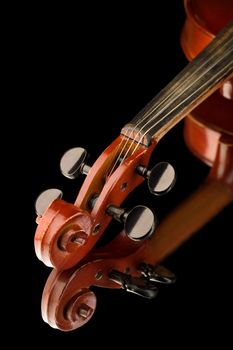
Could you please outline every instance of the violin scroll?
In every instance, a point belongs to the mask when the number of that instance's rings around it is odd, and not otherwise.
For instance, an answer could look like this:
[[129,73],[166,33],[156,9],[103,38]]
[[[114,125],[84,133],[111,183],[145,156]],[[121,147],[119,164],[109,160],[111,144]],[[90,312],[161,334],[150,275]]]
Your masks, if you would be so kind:
[[[71,204],[59,199],[55,199],[49,206],[42,217],[37,218],[38,225],[35,236],[35,251],[38,258],[46,265],[51,267],[55,267],[59,269],[66,269],[75,265],[82,257],[86,255],[86,245],[93,229],[93,220],[89,213]],[[41,195],[37,202],[40,202]]]
[[96,297],[94,293],[87,288],[80,288],[76,285],[74,289],[70,283],[69,287],[67,292],[66,287],[68,281],[72,281],[73,270],[68,270],[59,272],[55,269],[51,274],[46,283],[42,298],[42,319],[52,327],[65,331],[70,331],[79,328],[89,321],[93,315],[96,308]]
[[[73,205],[61,199],[62,191],[54,189],[48,190],[41,194],[36,202],[37,221],[38,225],[35,236],[35,249],[37,257],[46,265],[55,268],[50,275],[45,286],[42,299],[42,318],[53,327],[66,331],[78,328],[90,320],[96,308],[96,298],[94,293],[90,290],[91,286],[121,289],[149,299],[154,298],[158,291],[158,284],[171,284],[175,282],[175,275],[158,264],[223,208],[233,200],[233,179],[232,100],[227,97],[227,121],[216,125],[214,115],[216,108],[210,114],[210,122],[206,123],[206,117],[193,122],[195,114],[213,99],[220,107],[218,87],[233,77],[232,55],[233,23],[226,26],[207,48],[203,51],[128,124],[122,129],[121,133],[99,157],[91,167],[86,163],[87,151],[81,147],[72,148],[63,155],[60,164],[62,174],[70,179],[74,179],[80,174],[87,175]],[[122,204],[129,194],[147,178],[150,193],[159,196],[168,192],[174,186],[176,178],[174,167],[165,162],[158,163],[153,169],[149,168],[150,157],[158,142],[174,125],[191,112],[191,118],[187,118],[185,130],[185,139],[191,150],[212,168],[206,181],[201,188],[168,215],[158,227],[158,221],[152,210],[143,205],[137,205],[132,210],[122,209]],[[194,10],[195,6],[208,2],[185,0],[188,18],[182,37],[182,45],[189,59],[204,47],[213,37],[206,29],[202,29]],[[123,229],[111,242],[99,247],[95,246],[109,226],[113,218],[123,223]],[[201,38],[193,41],[193,49],[189,50],[190,32]]]

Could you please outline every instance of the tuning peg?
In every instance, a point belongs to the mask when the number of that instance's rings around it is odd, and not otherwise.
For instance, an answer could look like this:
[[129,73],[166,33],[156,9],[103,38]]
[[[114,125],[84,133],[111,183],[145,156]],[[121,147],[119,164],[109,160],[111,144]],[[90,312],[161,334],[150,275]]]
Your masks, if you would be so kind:
[[53,201],[57,199],[61,199],[63,195],[62,191],[58,189],[50,189],[46,190],[39,195],[35,203],[35,207],[36,213],[38,216],[42,216],[43,215],[45,211]]
[[147,239],[151,236],[158,224],[158,221],[156,216],[151,209],[145,206],[139,205],[129,210],[124,209],[111,205],[107,208],[106,212],[118,221],[124,223],[124,230],[127,236],[132,240],[139,241]]
[[137,173],[142,176],[148,179],[148,186],[151,193],[158,196],[161,195],[165,194],[171,190],[175,183],[176,177],[175,171],[173,167],[170,163],[166,162],[161,162],[157,164],[150,170],[149,171],[146,167],[140,166],[137,167]]
[[176,276],[170,271],[164,267],[159,265],[154,266],[150,264],[142,263],[141,263],[138,269],[140,269],[139,270],[145,278],[146,278],[151,282],[155,282],[165,284],[171,284],[175,282],[176,280]]
[[116,270],[112,270],[109,275],[109,278],[115,282],[121,285],[122,288],[128,292],[130,292],[138,295],[145,298],[150,299],[155,298],[158,292],[158,288],[153,284],[147,281],[145,278],[133,277],[130,275]]
[[87,151],[83,148],[76,147],[69,150],[62,156],[60,163],[60,167],[62,174],[66,177],[70,179],[74,179],[78,177],[80,175],[78,174],[83,174],[87,175],[88,171],[90,170],[90,166],[85,163],[85,161],[87,157]]

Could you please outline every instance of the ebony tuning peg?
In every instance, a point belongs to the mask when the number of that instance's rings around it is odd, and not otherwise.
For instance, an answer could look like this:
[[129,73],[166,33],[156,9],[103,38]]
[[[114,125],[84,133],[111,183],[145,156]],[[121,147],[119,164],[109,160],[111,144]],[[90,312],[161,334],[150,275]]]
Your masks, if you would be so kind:
[[161,162],[157,164],[151,169],[149,171],[146,167],[142,166],[138,166],[136,170],[138,174],[142,176],[148,180],[148,186],[151,193],[158,196],[161,195],[165,194],[171,190],[175,183],[176,177],[175,171],[172,165],[167,162]]
[[147,264],[143,262],[144,263],[141,263],[138,269],[144,277],[150,281],[151,282],[155,282],[165,284],[171,284],[175,282],[176,280],[176,276],[170,271],[164,267],[159,265],[154,266],[150,264]]
[[35,203],[35,207],[36,213],[38,216],[42,216],[43,215],[45,211],[53,201],[57,199],[61,199],[63,195],[62,191],[58,189],[50,189],[46,190],[39,195]]
[[117,270],[112,270],[109,275],[109,278],[115,282],[121,285],[122,288],[127,291],[148,299],[151,299],[157,296],[158,290],[158,288],[153,284],[149,282],[144,278],[140,277],[132,277],[131,275],[121,272]]
[[158,221],[156,216],[151,209],[145,206],[139,205],[129,210],[124,209],[111,205],[107,208],[106,212],[118,221],[124,223],[124,230],[127,236],[131,239],[137,241],[148,239],[153,233],[158,224]]
[[73,179],[77,178],[80,174],[85,174],[86,176],[89,170],[90,170],[90,166],[85,163],[85,161],[87,157],[87,151],[83,148],[77,147],[69,150],[62,156],[60,163],[60,169],[63,175],[69,179]]

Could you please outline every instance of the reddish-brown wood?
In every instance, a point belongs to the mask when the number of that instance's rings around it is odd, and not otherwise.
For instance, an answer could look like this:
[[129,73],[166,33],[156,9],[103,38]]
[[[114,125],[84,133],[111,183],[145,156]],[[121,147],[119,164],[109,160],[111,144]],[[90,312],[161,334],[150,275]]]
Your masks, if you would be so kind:
[[[185,127],[184,132],[186,143],[193,153],[208,165],[212,165],[215,160],[219,137],[224,134],[233,135],[233,103],[232,96],[233,92],[232,83],[232,79],[223,84],[220,90],[216,92],[209,97],[195,109],[191,113],[185,121]],[[181,36],[181,45],[186,56],[191,61],[200,51],[204,49],[220,30],[229,22],[233,19],[233,1],[229,0],[208,0],[204,1],[198,0],[185,0],[185,8],[187,16]]]
[[[186,143],[192,152],[205,163],[212,167],[209,175],[204,185],[195,193],[170,214],[160,226],[157,235],[153,237],[148,247],[148,257],[156,256],[159,261],[164,258],[220,211],[225,206],[233,200],[233,111],[232,88],[232,80],[229,80],[221,89],[210,96],[195,109],[191,113],[185,120],[184,136]],[[181,36],[181,45],[188,59],[192,60],[199,52],[203,50],[221,29],[229,22],[233,19],[233,2],[230,0],[208,0],[204,1],[198,0],[185,0],[185,8],[187,16]]]
[[40,220],[37,228],[34,241],[37,256],[46,266],[55,267],[59,269],[65,269],[75,265],[82,255],[80,251],[85,253],[85,247],[92,232],[93,226],[93,221],[89,213],[73,205],[62,200],[55,200],[49,207],[46,212]]
[[[106,208],[111,204],[119,206],[133,189],[145,180],[134,171],[138,165],[147,166],[152,152],[156,144],[154,141],[148,149],[140,145],[135,153],[127,158],[115,171],[107,180],[108,173],[115,161],[115,160],[125,143],[123,137],[119,136],[101,155],[92,167],[86,178],[77,198],[74,205],[65,202],[61,200],[57,200],[52,203],[43,216],[39,221],[35,236],[35,250],[38,258],[48,266],[63,269],[71,268],[86,256],[100,238],[109,224],[112,218],[106,214]],[[90,201],[94,196],[98,196],[93,211],[90,207]]]
[[192,152],[199,158],[208,165],[211,166],[214,164],[217,155],[217,151],[219,144],[220,138],[231,138],[232,136],[229,131],[226,130],[224,133],[222,129],[216,127],[212,129],[208,126],[195,120],[193,116],[189,116],[185,123],[185,129],[184,135],[186,143]]
[[148,245],[147,257],[151,259],[153,256],[156,257],[155,263],[160,261],[176,249],[193,234],[224,208],[228,204],[233,201],[233,137],[229,137],[227,138],[221,137],[218,144],[217,154],[215,160],[208,177],[203,185],[185,201],[179,206],[162,222],[157,231],[157,234],[153,237]]
[[[111,221],[111,217],[105,213],[109,204],[120,205],[132,190],[140,184],[144,179],[135,172],[136,165],[147,165],[157,140],[148,148],[141,146],[119,166],[112,175],[108,177],[109,172],[122,148],[126,145],[126,150],[131,148],[131,142],[124,140],[123,136],[119,136],[103,153],[97,160],[90,170],[73,206],[60,200],[51,205],[42,218],[37,218],[38,226],[35,238],[35,247],[37,255],[46,265],[64,269],[69,268],[83,259],[99,239]],[[232,134],[233,130],[232,120],[233,110],[232,100],[224,98],[217,92],[193,111],[193,118],[187,119],[185,130],[185,138],[188,145],[195,154],[209,165],[213,164],[216,154],[218,139],[222,133]],[[202,9],[198,0],[185,0],[187,17],[181,40],[182,44],[187,56],[193,57],[211,40],[221,25],[217,25],[213,33],[208,29],[209,19],[206,8]],[[226,9],[222,13],[227,15],[223,18],[225,25],[229,19],[229,14],[231,7],[230,3],[226,0]],[[94,208],[91,210],[90,201],[96,197]],[[217,2],[213,1],[214,9],[217,10]],[[205,26],[201,25],[204,19]],[[210,28],[214,27],[211,22]]]
[[184,26],[181,37],[181,45],[185,54],[190,61],[199,54],[210,42],[216,35],[219,32],[232,20],[233,16],[233,4],[232,0],[186,0],[184,2],[186,14],[186,18]]
[[[43,319],[53,327],[58,328],[64,331],[71,330],[78,328],[88,321],[93,314],[95,308],[94,295],[88,290],[92,285],[107,288],[119,288],[119,285],[111,281],[108,276],[111,270],[115,269],[122,272],[128,271],[134,276],[141,276],[137,268],[142,261],[153,265],[158,263],[175,250],[222,209],[233,200],[233,137],[221,137],[218,143],[217,155],[214,164],[206,181],[199,189],[168,215],[158,228],[155,235],[148,241],[139,243],[131,241],[125,236],[123,232],[119,235],[110,243],[101,249],[95,250],[87,256],[86,260],[82,265],[67,271],[61,272],[54,270],[51,274],[46,284],[43,295],[42,302],[42,311]],[[84,320],[78,316],[78,311],[81,306],[89,310],[88,318]],[[87,293],[84,307],[81,296],[84,290]],[[70,311],[69,315],[76,314],[75,319],[67,315],[67,310],[68,306]]]
[[[53,202],[39,222],[35,242],[36,251],[39,258],[48,265],[56,267],[62,270],[53,270],[47,281],[42,298],[42,318],[53,327],[66,331],[75,329],[86,323],[93,315],[96,305],[95,294],[88,289],[93,285],[108,288],[119,288],[119,285],[109,279],[109,272],[113,269],[123,272],[128,272],[134,276],[140,276],[138,265],[142,262],[157,264],[178,247],[229,203],[233,200],[233,113],[231,81],[228,87],[222,89],[208,98],[186,118],[184,135],[187,145],[195,155],[211,167],[210,173],[204,184],[178,207],[174,209],[160,225],[155,235],[148,241],[138,242],[130,241],[122,231],[112,242],[100,249],[92,249],[108,225],[111,219],[106,213],[106,209],[109,204],[120,205],[131,191],[144,180],[134,171],[138,164],[147,166],[152,152],[156,143],[147,148],[140,146],[136,152],[126,159],[109,178],[107,176],[124,144],[124,140],[121,135],[107,148],[92,167],[83,185],[74,205],[69,204],[59,200]],[[231,0],[185,0],[187,18],[181,38],[182,46],[187,56],[191,60],[210,42],[222,27],[233,17],[233,4]],[[92,210],[90,206],[90,201],[94,196],[99,196]],[[77,263],[76,267],[63,271]]]

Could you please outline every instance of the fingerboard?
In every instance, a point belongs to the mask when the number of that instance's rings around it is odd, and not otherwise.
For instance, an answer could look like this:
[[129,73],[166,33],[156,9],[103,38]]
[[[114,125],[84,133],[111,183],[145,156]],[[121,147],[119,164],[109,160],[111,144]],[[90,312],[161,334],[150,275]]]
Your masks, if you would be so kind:
[[138,113],[132,121],[124,126],[121,132],[127,138],[132,139],[146,146],[150,145],[152,139],[159,139],[171,129],[175,125],[211,94],[221,86],[223,82],[233,76],[233,22],[232,20],[201,53],[191,62],[157,95]]

